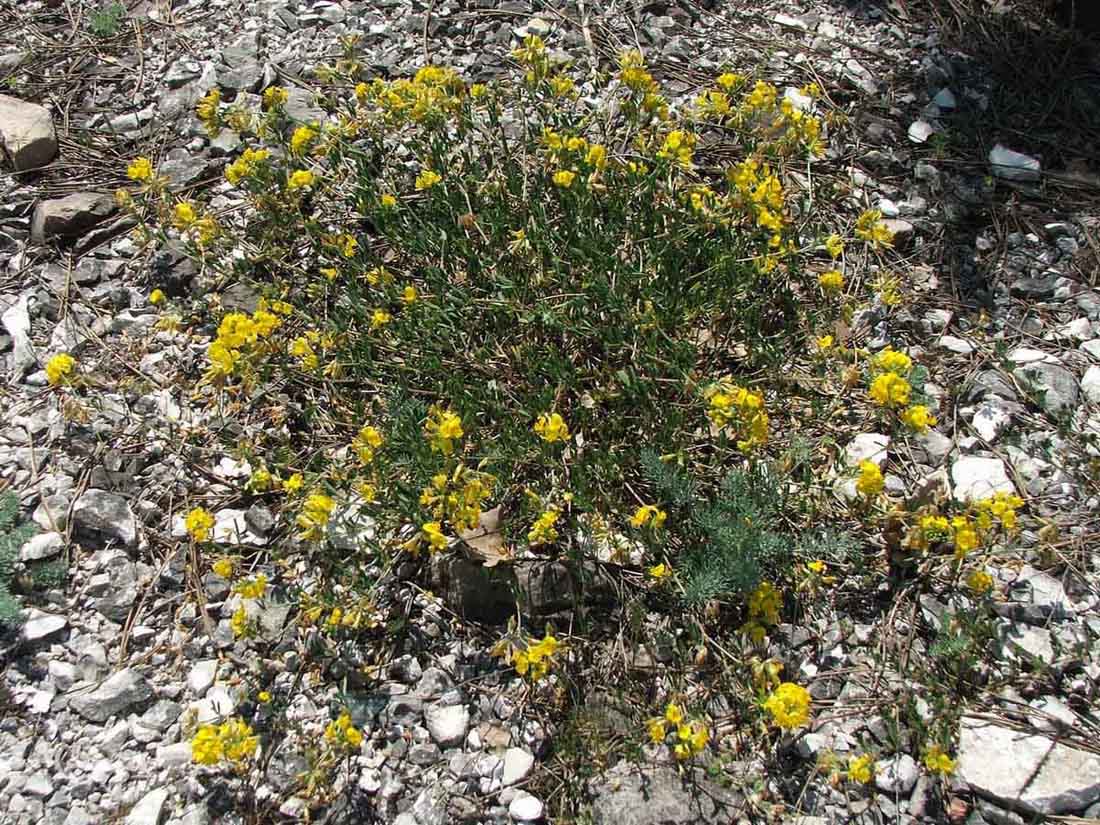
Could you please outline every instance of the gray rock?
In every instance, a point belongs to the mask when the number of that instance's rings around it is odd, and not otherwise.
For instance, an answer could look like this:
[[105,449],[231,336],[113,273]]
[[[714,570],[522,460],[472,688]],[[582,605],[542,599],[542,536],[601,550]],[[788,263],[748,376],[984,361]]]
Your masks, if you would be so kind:
[[20,549],[20,561],[36,561],[51,558],[59,554],[64,550],[65,544],[64,536],[56,532],[46,532],[37,535],[25,542]]
[[21,635],[24,640],[29,643],[46,641],[50,640],[65,629],[69,625],[66,617],[47,613],[31,608],[24,611],[24,623],[21,629]]
[[503,758],[502,784],[506,787],[518,783],[529,775],[535,763],[535,756],[523,748],[511,747],[505,751]]
[[218,85],[238,91],[254,91],[259,84],[262,72],[258,57],[258,33],[252,32],[242,36],[232,45],[222,50],[221,57],[223,65],[217,68]]
[[182,148],[176,148],[169,151],[158,167],[158,172],[166,176],[169,181],[169,188],[174,191],[179,191],[202,179],[208,172],[210,165],[209,160],[201,154],[197,154]]
[[136,519],[125,498],[119,494],[100,489],[93,488],[84,492],[76,502],[73,511],[73,523],[76,530],[85,535],[95,538],[115,539],[127,548],[135,548],[138,539]]
[[1091,365],[1085,372],[1081,380],[1081,389],[1084,393],[1087,400],[1091,403],[1100,403],[1100,366]]
[[705,822],[735,822],[744,803],[740,795],[713,782],[700,770],[691,771],[686,779],[671,767],[641,768],[624,762],[590,782],[589,789],[592,796],[592,825],[694,825]]
[[152,689],[144,678],[136,672],[128,668],[116,673],[91,692],[71,696],[68,703],[76,712],[89,721],[101,723],[135,705],[145,701],[152,696]]
[[953,439],[934,429],[929,429],[926,433],[917,435],[915,441],[924,451],[931,465],[938,466],[942,464],[953,447]]
[[893,239],[893,244],[897,247],[905,246],[912,239],[915,229],[913,224],[906,220],[898,218],[886,219],[882,221],[884,225],[890,232]]
[[985,441],[991,443],[995,442],[1002,432],[1011,424],[1012,418],[1011,414],[1006,408],[1004,403],[994,398],[981,403],[975,411],[971,421],[971,425]]
[[179,717],[182,711],[182,705],[167,699],[155,702],[141,717],[141,724],[161,732],[166,731]]
[[40,168],[46,165],[57,155],[58,147],[55,131],[50,113],[42,106],[0,94],[0,144],[17,172]]
[[187,681],[188,686],[194,695],[198,697],[203,697],[215,681],[218,662],[213,659],[197,661],[191,668]]
[[918,766],[910,755],[902,753],[890,758],[876,762],[875,771],[875,783],[877,788],[885,794],[908,796],[916,783],[919,776]]
[[960,725],[956,776],[969,785],[974,792],[1002,806],[1028,814],[1056,815],[1079,812],[1100,799],[1100,755],[1070,747],[1043,736],[1023,733],[976,717],[964,716]]
[[974,352],[974,345],[968,341],[955,336],[943,335],[938,342],[938,346],[951,352],[962,355],[968,355]]
[[908,129],[908,137],[911,142],[918,144],[926,143],[935,133],[935,129],[931,124],[924,120],[917,120],[910,125]]
[[413,696],[405,695],[398,695],[391,698],[383,713],[383,719],[386,725],[398,724],[407,727],[419,724],[423,710],[423,701]]
[[83,234],[111,216],[117,209],[113,196],[103,193],[84,192],[39,202],[36,206],[32,217],[31,236],[34,243],[41,244],[56,238],[71,239]]
[[955,460],[951,468],[951,477],[956,501],[965,502],[989,497],[998,492],[1014,493],[1015,489],[1007,474],[1004,462],[999,459],[970,456],[964,456]]
[[469,724],[469,711],[465,705],[453,705],[447,706],[435,704],[428,707],[425,712],[425,724],[434,741],[442,747],[452,747],[459,744],[465,739]]
[[539,798],[529,794],[523,793],[513,798],[508,808],[509,817],[520,822],[531,822],[541,819],[545,807]]
[[26,292],[5,309],[0,318],[0,322],[10,335],[13,349],[11,359],[14,379],[19,380],[38,363],[34,347],[30,337],[31,324],[29,312],[30,293]]
[[989,153],[989,161],[994,175],[1003,179],[1018,182],[1033,182],[1038,181],[1041,175],[1041,165],[1039,160],[997,144]]
[[49,777],[45,772],[39,771],[26,778],[23,790],[24,792],[31,796],[39,798],[49,797],[54,792],[54,786]]
[[1079,388],[1076,380],[1071,372],[1060,364],[1045,362],[1036,362],[1023,365],[1015,369],[1013,373],[1022,386],[1031,389],[1038,394],[1037,402],[1045,411],[1057,414],[1071,411],[1076,407]]
[[168,788],[158,788],[149,792],[133,807],[124,820],[125,825],[159,825],[164,806],[169,794]]
[[864,460],[870,461],[881,468],[887,460],[889,447],[891,439],[888,435],[877,433],[861,433],[856,435],[845,448],[845,456],[848,466],[856,467]]

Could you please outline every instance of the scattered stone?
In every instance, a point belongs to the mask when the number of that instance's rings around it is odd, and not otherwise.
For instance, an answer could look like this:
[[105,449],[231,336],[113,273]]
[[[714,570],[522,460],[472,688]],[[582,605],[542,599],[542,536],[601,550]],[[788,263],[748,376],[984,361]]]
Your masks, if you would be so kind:
[[24,623],[21,629],[21,635],[24,640],[29,643],[48,641],[68,627],[68,620],[63,616],[46,613],[29,607],[24,613]]
[[1100,403],[1100,366],[1090,365],[1081,379],[1081,390],[1085,395],[1086,399],[1091,403]]
[[928,141],[931,136],[935,134],[935,129],[929,122],[922,120],[917,120],[910,125],[908,129],[908,137],[911,142],[918,144],[922,144]]
[[961,355],[969,355],[973,353],[975,349],[974,345],[968,341],[954,336],[946,335],[942,335],[938,342],[938,346],[951,352]]
[[1078,384],[1072,373],[1060,364],[1041,361],[1024,365],[1014,370],[1013,374],[1025,389],[1031,389],[1037,396],[1037,402],[1041,408],[1048,412],[1056,414],[1072,411],[1076,406],[1078,395]]
[[508,808],[509,815],[516,821],[525,822],[536,821],[542,817],[544,808],[543,803],[535,796],[528,794],[520,794],[513,798]]
[[686,780],[676,770],[666,767],[644,767],[623,763],[589,782],[589,790],[592,796],[592,825],[695,825],[702,822],[737,822],[744,803],[740,795],[709,780],[702,771],[694,771]]
[[157,788],[147,793],[131,810],[124,821],[126,825],[159,825],[163,809],[169,793],[167,788]]
[[143,676],[128,668],[116,673],[91,692],[70,696],[69,704],[76,712],[89,721],[102,723],[112,716],[115,716],[135,705],[145,701],[152,696],[152,689]]
[[50,531],[36,535],[23,544],[20,550],[20,560],[25,562],[30,561],[36,561],[51,558],[61,553],[65,547],[65,538],[59,533]]
[[978,433],[986,442],[991,443],[995,442],[1002,432],[1011,424],[1012,416],[1005,408],[1004,403],[994,398],[984,402],[975,409],[971,424]]
[[425,724],[434,741],[442,747],[452,747],[459,744],[465,739],[469,724],[469,711],[465,705],[441,705],[437,703],[428,707],[425,712]]
[[32,219],[31,232],[32,241],[38,245],[54,239],[70,239],[80,236],[112,215],[116,210],[116,205],[112,196],[103,193],[83,192],[40,202],[35,208]]
[[85,491],[76,501],[73,511],[73,523],[76,530],[92,538],[105,538],[118,540],[126,549],[136,547],[138,538],[136,519],[125,498],[119,494],[100,489],[93,488]]
[[1003,179],[1018,182],[1033,182],[1038,181],[1041,175],[1041,165],[1039,160],[1007,148],[1001,144],[996,144],[989,154],[989,161],[994,175]]
[[888,448],[891,440],[888,435],[876,433],[862,433],[855,436],[845,449],[845,455],[847,464],[852,467],[856,467],[863,461],[870,461],[880,468],[884,465],[888,456]]
[[58,145],[51,115],[44,107],[12,97],[0,94],[0,144],[17,172],[41,168],[54,159],[58,152]]
[[974,456],[964,456],[955,460],[951,468],[951,476],[955,499],[963,503],[988,497],[998,492],[1015,493],[1015,487],[1009,479],[1003,461],[996,458],[985,458]]
[[516,784],[526,778],[533,768],[535,761],[534,755],[522,748],[510,747],[505,752],[503,759],[502,783],[506,787]]
[[974,792],[1003,806],[1030,815],[1054,815],[1080,812],[1100,799],[1100,755],[1074,748],[1040,735],[1024,733],[974,716],[964,716],[961,721],[958,748],[957,774]]

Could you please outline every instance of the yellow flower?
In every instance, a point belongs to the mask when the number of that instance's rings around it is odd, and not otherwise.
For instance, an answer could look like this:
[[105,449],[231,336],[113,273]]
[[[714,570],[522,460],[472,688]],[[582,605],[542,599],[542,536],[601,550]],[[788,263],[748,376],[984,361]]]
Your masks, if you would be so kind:
[[405,286],[402,293],[402,301],[408,305],[415,303],[418,298],[418,293],[416,287],[410,283],[409,285]]
[[680,130],[674,130],[666,136],[662,145],[657,154],[658,158],[674,161],[680,167],[686,169],[692,168],[693,153],[697,138],[693,134]]
[[72,356],[66,353],[59,353],[50,358],[46,365],[45,370],[48,382],[53,386],[57,386],[70,384],[74,377],[76,361]]
[[372,314],[370,327],[371,331],[375,331],[383,327],[391,322],[392,318],[390,313],[382,309],[375,309]]
[[235,611],[232,616],[230,622],[230,626],[235,638],[241,638],[250,635],[251,627],[247,611],[242,603]]
[[261,703],[265,704],[270,702],[272,699],[272,695],[267,690],[261,690],[257,695],[257,700]]
[[586,164],[600,170],[606,168],[607,158],[607,151],[605,147],[599,144],[592,144],[589,148],[585,158]]
[[566,423],[560,414],[556,413],[548,414],[544,413],[539,416],[533,427],[534,431],[543,440],[549,443],[568,440],[570,434]]
[[475,83],[470,86],[469,93],[471,98],[475,99],[479,99],[487,94],[488,88],[485,84],[479,83]]
[[362,428],[352,442],[352,447],[356,452],[361,462],[365,464],[369,464],[373,460],[375,452],[383,442],[382,436],[375,427],[367,425]]
[[559,516],[559,512],[553,508],[544,512],[537,518],[527,536],[531,546],[551,543],[557,540],[558,532],[554,526]]
[[855,232],[856,236],[874,247],[891,246],[893,235],[887,226],[882,221],[882,213],[877,210],[866,210],[858,217]]
[[127,171],[127,176],[132,180],[139,182],[146,183],[152,180],[154,176],[154,171],[151,162],[147,157],[139,156],[132,161],[128,166]]
[[647,568],[647,575],[658,582],[662,581],[671,575],[671,568],[667,565],[663,563]]
[[181,230],[186,230],[196,223],[197,215],[193,204],[188,201],[181,201],[175,205],[173,213],[173,223],[175,227]]
[[455,441],[462,438],[464,434],[460,417],[453,412],[433,406],[429,410],[429,416],[425,426],[425,431],[433,450],[449,456],[453,451]]
[[200,507],[191,510],[185,518],[185,528],[195,542],[202,542],[208,539],[215,524],[214,516],[208,511]]
[[666,734],[666,723],[664,718],[653,718],[646,722],[647,731],[650,741],[656,744],[660,744],[664,741]]
[[933,744],[926,752],[924,758],[925,765],[929,771],[945,776],[952,774],[955,770],[956,765],[955,761],[946,754],[939,745]]
[[639,529],[648,525],[655,529],[660,529],[664,524],[667,518],[667,513],[654,505],[642,505],[636,510],[635,514],[631,517],[630,522],[633,527]]
[[281,482],[281,486],[284,492],[292,493],[301,489],[303,485],[303,477],[301,473],[294,473],[286,479]]
[[431,188],[437,184],[442,180],[441,176],[435,172],[429,169],[425,169],[416,177],[414,186],[417,191],[423,191]]
[[395,196],[389,193],[381,194],[379,201],[380,205],[383,209],[391,209],[397,207],[397,200]]
[[256,753],[258,745],[258,737],[252,735],[252,730],[248,724],[239,719],[231,719],[218,726],[218,734],[225,758],[232,762],[242,762]]
[[280,108],[286,104],[289,98],[289,93],[285,88],[278,86],[272,86],[265,90],[263,94],[263,105],[265,109]]
[[561,188],[570,188],[576,176],[576,173],[568,170],[558,170],[553,175],[552,179],[554,184]]
[[212,568],[213,572],[222,578],[230,578],[234,571],[235,565],[233,560],[228,557],[222,557],[213,563]]
[[317,132],[308,126],[300,126],[293,132],[290,143],[291,153],[297,156],[301,156],[317,136]]
[[215,765],[221,760],[223,753],[221,739],[218,734],[217,726],[208,724],[200,727],[196,732],[191,742],[192,760],[196,763],[202,765]]
[[296,170],[289,176],[287,185],[288,191],[295,191],[311,187],[315,181],[315,176],[310,170]]
[[666,707],[664,717],[666,721],[673,725],[679,726],[683,721],[684,717],[683,712],[679,705],[670,702]]
[[912,361],[910,357],[904,353],[893,350],[890,346],[875,355],[874,364],[878,370],[886,372],[892,372],[900,375],[908,373],[911,369],[912,365]]
[[863,784],[870,782],[873,776],[872,768],[873,760],[870,754],[865,754],[858,756],[851,756],[848,761],[847,776],[849,780],[856,783]]
[[856,481],[856,489],[859,494],[867,498],[874,497],[883,491],[885,482],[882,472],[874,462],[866,460],[859,463],[859,476]]
[[266,590],[267,582],[267,578],[265,574],[261,573],[251,579],[246,579],[239,582],[233,587],[233,592],[246,599],[257,599],[262,597]]
[[302,529],[301,537],[306,540],[315,540],[321,537],[335,507],[334,499],[323,493],[315,491],[309,494],[296,520],[296,524]]
[[932,426],[936,424],[937,420],[930,412],[927,406],[923,405],[912,405],[905,410],[900,416],[903,423],[910,428],[919,433],[924,433]]
[[907,406],[910,398],[911,386],[906,379],[892,372],[885,372],[876,377],[872,383],[870,390],[870,396],[876,404],[886,407],[900,407]]
[[155,306],[162,304],[166,301],[166,295],[161,289],[156,288],[149,293],[148,299],[149,303]]
[[976,595],[982,596],[991,590],[994,584],[992,576],[983,570],[975,570],[970,573],[966,580],[967,587]]
[[842,273],[838,270],[830,270],[819,275],[818,282],[823,291],[830,293],[836,293],[842,291],[844,287],[844,279]]
[[974,526],[966,517],[957,516],[951,520],[954,533],[955,556],[959,559],[981,546],[981,538]]
[[829,255],[834,259],[840,257],[844,251],[844,244],[841,238],[837,234],[832,234],[826,240],[824,245]]
[[420,530],[429,543],[429,548],[432,553],[446,549],[447,545],[447,541],[446,537],[442,532],[441,524],[438,522],[430,522],[423,524]]
[[833,348],[835,341],[833,335],[827,335],[816,338],[815,344],[820,352],[825,353]]
[[808,721],[811,699],[809,692],[804,688],[794,683],[784,682],[777,687],[763,704],[764,709],[768,711],[777,726],[783,729],[792,729],[802,726]]
[[727,72],[718,76],[715,81],[718,86],[728,92],[731,91],[744,80],[743,76],[733,73]]

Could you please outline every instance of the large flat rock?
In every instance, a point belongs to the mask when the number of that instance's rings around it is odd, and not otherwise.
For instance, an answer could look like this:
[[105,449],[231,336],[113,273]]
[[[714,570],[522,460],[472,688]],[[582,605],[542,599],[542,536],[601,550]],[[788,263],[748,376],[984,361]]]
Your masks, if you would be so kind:
[[957,774],[978,794],[1006,807],[1030,814],[1056,815],[1081,812],[1100,798],[1100,756],[1055,741],[1042,735],[1026,733],[972,716],[964,716],[961,722],[958,750]]

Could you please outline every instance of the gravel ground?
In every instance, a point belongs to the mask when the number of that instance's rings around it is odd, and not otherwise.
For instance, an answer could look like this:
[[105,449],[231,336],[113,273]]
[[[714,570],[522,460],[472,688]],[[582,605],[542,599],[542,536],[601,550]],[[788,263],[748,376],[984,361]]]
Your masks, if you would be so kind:
[[[993,668],[967,677],[1011,686],[983,696],[961,717],[955,776],[941,783],[914,761],[890,708],[908,702],[929,717],[930,688],[883,664],[890,647],[908,643],[906,658],[928,654],[917,628],[938,630],[966,596],[924,591],[899,610],[823,614],[781,629],[773,645],[822,707],[811,730],[786,745],[784,774],[767,773],[750,754],[733,754],[726,777],[680,775],[662,759],[597,766],[580,779],[592,823],[1021,821],[1040,813],[1100,817],[1097,687],[1100,682],[1097,518],[1100,453],[1100,180],[1096,175],[1096,58],[1065,56],[1081,73],[1049,95],[1047,113],[1025,127],[1016,80],[982,48],[981,24],[923,17],[899,4],[797,2],[532,4],[523,0],[191,3],[138,2],[113,19],[107,4],[0,2],[0,136],[18,173],[0,177],[0,485],[18,494],[23,512],[42,532],[19,548],[19,566],[42,582],[23,598],[23,627],[6,639],[0,731],[0,821],[23,824],[295,822],[496,823],[550,819],[563,724],[491,658],[481,623],[459,621],[477,608],[455,569],[431,593],[415,581],[396,577],[378,611],[408,618],[404,631],[385,634],[382,658],[336,644],[303,667],[309,644],[287,625],[288,597],[276,585],[261,609],[259,640],[235,640],[229,624],[240,600],[217,575],[197,573],[180,525],[184,502],[197,493],[228,503],[217,511],[219,540],[263,548],[275,519],[264,507],[234,508],[232,491],[249,472],[203,434],[231,423],[195,403],[172,378],[200,365],[209,336],[161,329],[147,297],[153,285],[188,291],[199,273],[174,250],[140,248],[105,194],[124,184],[126,163],[137,154],[154,155],[179,191],[216,186],[238,147],[228,134],[210,141],[194,116],[194,105],[210,88],[244,101],[277,82],[293,90],[289,110],[302,119],[325,117],[311,93],[315,67],[340,55],[340,38],[357,33],[368,70],[383,77],[407,76],[428,61],[453,65],[474,81],[499,76],[523,35],[538,34],[582,63],[601,65],[622,48],[640,46],[675,93],[689,95],[700,78],[724,67],[757,71],[782,88],[816,81],[849,121],[822,166],[842,186],[841,209],[877,208],[890,220],[913,301],[888,319],[873,305],[852,320],[878,347],[901,340],[930,367],[928,393],[943,400],[939,425],[904,456],[904,477],[887,472],[887,489],[942,489],[959,499],[996,490],[1016,491],[1029,502],[1019,549],[989,571],[1002,591]],[[192,765],[190,735],[196,725],[236,712],[264,731],[277,706],[296,732],[270,744],[246,806],[230,773]],[[347,706],[367,739],[316,808],[302,792],[308,749],[338,706]],[[79,410],[59,403],[43,371],[49,356],[74,352],[103,379]],[[824,750],[854,754],[869,741],[881,756],[866,789],[839,788],[809,768]],[[844,460],[897,458],[887,435],[853,432],[842,437],[835,495],[845,498]],[[645,677],[660,682],[663,664],[643,650]],[[273,705],[241,689],[244,682],[268,685]],[[1038,48],[1043,40],[1020,21],[1019,40]],[[226,292],[223,307],[249,297]]]

